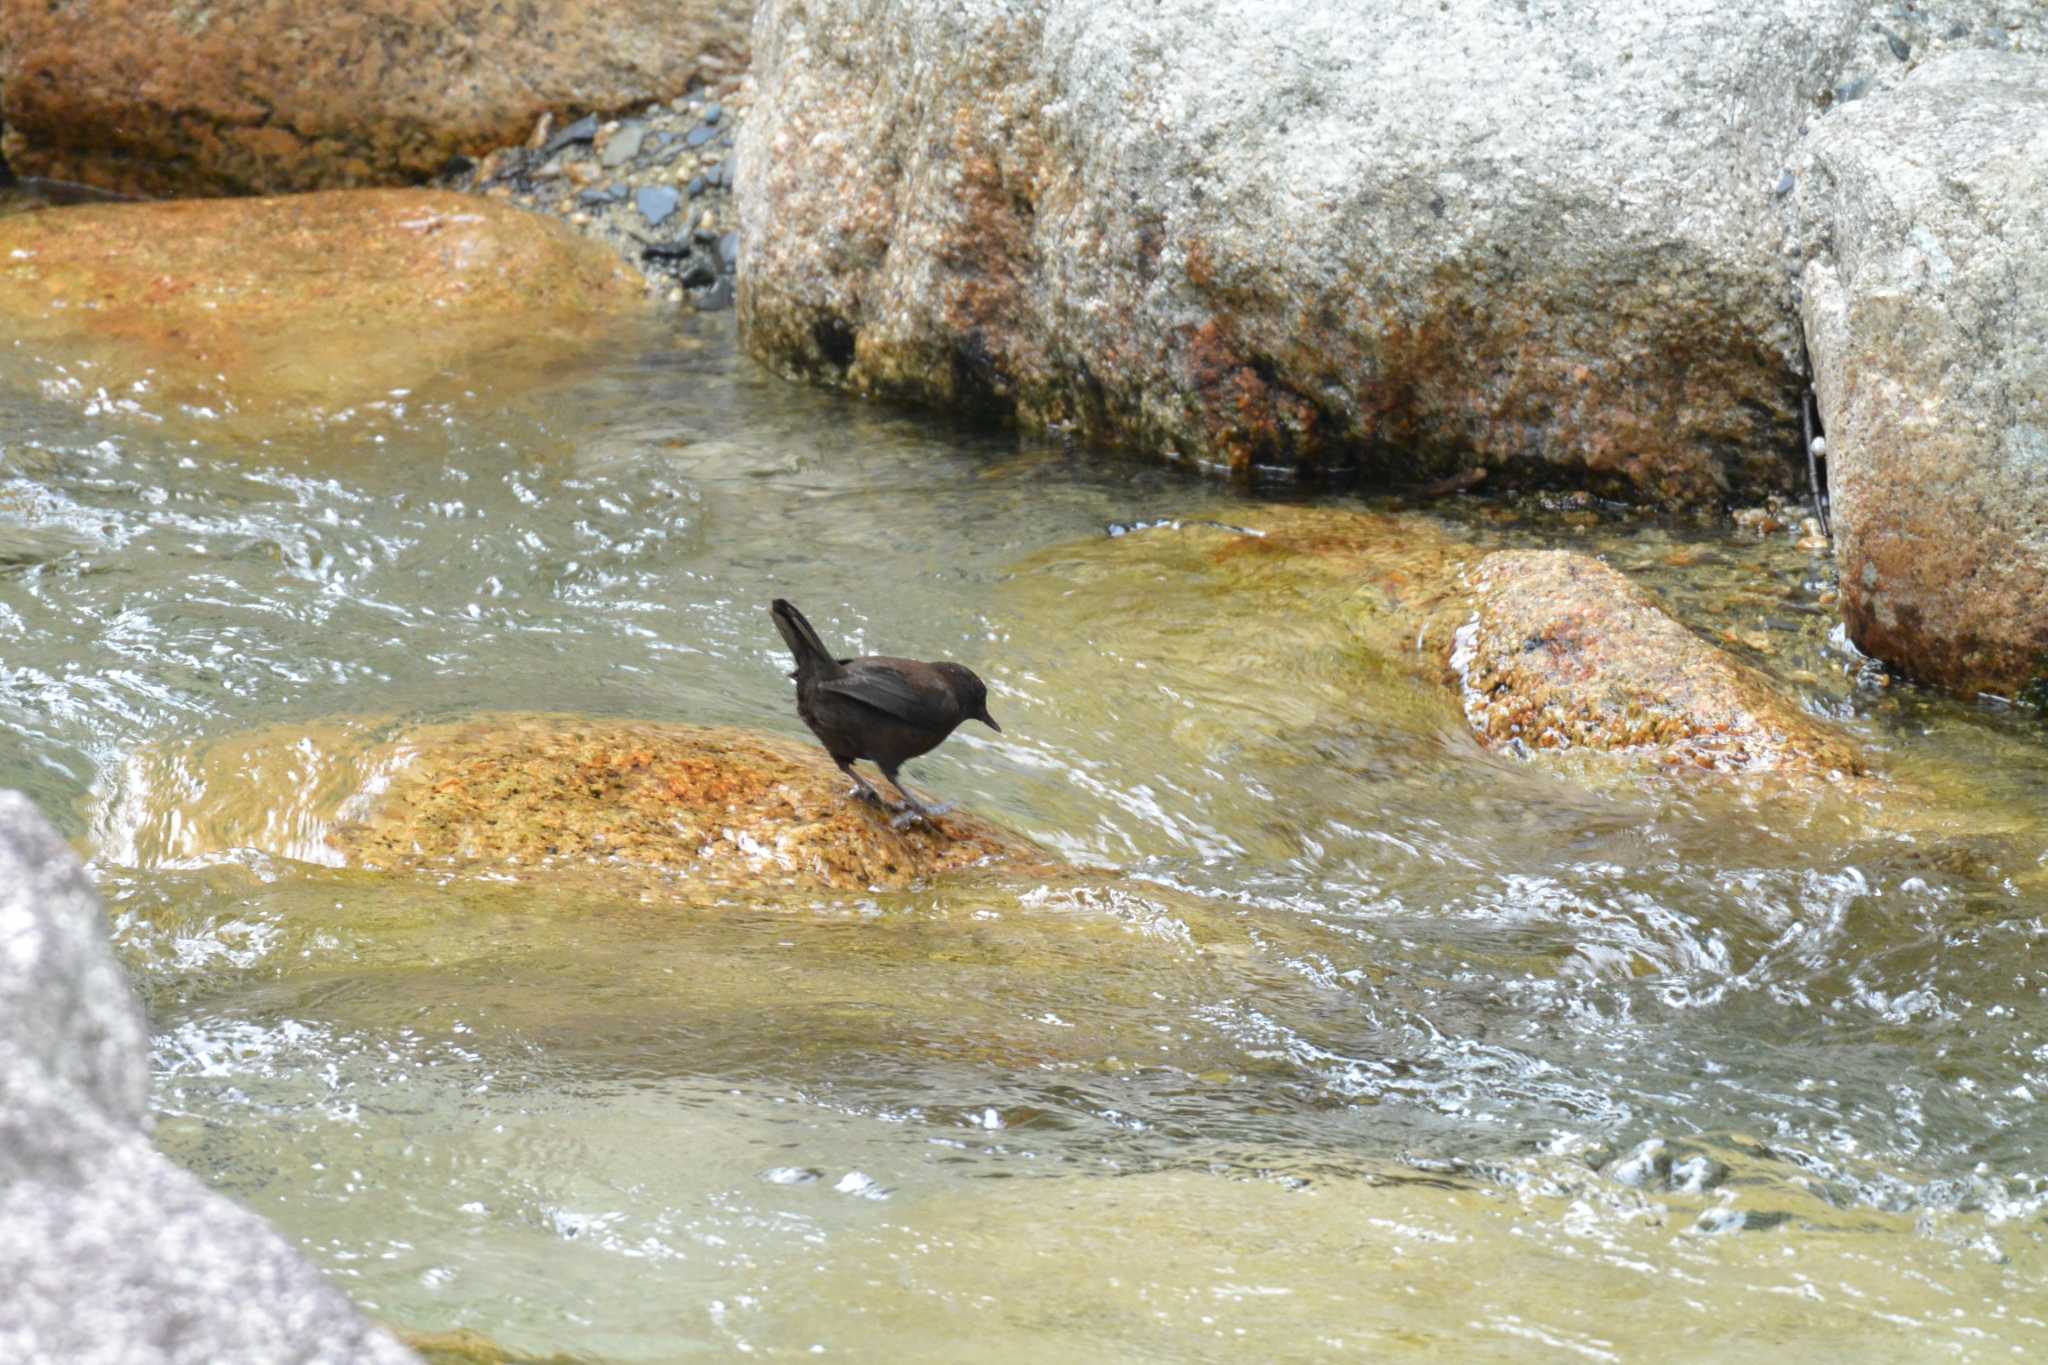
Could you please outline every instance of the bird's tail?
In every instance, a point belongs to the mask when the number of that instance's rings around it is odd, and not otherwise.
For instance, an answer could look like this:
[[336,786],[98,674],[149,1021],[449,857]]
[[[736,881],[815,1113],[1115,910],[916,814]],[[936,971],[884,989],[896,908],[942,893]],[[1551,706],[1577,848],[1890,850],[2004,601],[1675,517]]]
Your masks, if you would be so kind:
[[809,671],[826,678],[839,676],[843,670],[802,613],[786,599],[775,599],[770,610],[776,626],[795,659],[799,676]]

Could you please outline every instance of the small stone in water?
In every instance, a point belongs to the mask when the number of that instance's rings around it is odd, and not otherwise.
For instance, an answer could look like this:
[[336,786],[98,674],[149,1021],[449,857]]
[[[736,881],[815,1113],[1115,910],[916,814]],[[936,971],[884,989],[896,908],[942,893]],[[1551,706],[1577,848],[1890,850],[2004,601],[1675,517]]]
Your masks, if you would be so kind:
[[781,1185],[792,1185],[813,1183],[823,1178],[823,1172],[813,1168],[793,1167],[776,1167],[761,1172],[759,1178],[769,1183]]
[[717,312],[731,307],[733,303],[733,288],[730,276],[721,279],[698,300],[698,310],[704,312]]
[[739,234],[735,231],[729,231],[720,239],[719,248],[720,257],[727,269],[732,269],[736,264],[739,247]]
[[708,126],[716,126],[722,116],[722,106],[715,101],[708,105],[703,114],[703,123]]
[[875,1200],[882,1200],[889,1197],[890,1192],[863,1172],[850,1171],[837,1182],[833,1188],[837,1192]]
[[714,130],[708,126],[701,125],[689,131],[685,138],[685,146],[692,148],[700,147],[714,136]]
[[1778,196],[1782,196],[1790,192],[1796,184],[1796,179],[1793,172],[1789,169],[1784,171],[1773,192]]
[[688,183],[687,192],[693,200],[706,190],[707,183],[703,175],[695,175]]

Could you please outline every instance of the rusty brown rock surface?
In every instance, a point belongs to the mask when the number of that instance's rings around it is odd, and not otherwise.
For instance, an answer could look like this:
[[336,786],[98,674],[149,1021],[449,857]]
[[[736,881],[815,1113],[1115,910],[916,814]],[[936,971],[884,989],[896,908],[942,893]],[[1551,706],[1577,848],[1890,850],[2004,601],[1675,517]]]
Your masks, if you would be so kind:
[[620,314],[645,308],[643,283],[609,251],[549,220],[479,197],[437,191],[363,190],[256,199],[223,199],[58,208],[0,218],[0,322],[17,342],[15,362],[30,352],[46,357],[65,378],[39,384],[46,393],[103,391],[114,402],[139,384],[152,404],[167,402],[226,412],[326,410],[384,396],[450,369],[475,368],[482,358],[519,355],[538,365],[615,327]]
[[277,729],[144,753],[131,760],[95,834],[104,855],[118,863],[144,866],[242,849],[332,866],[539,882],[658,904],[696,906],[751,892],[895,888],[974,869],[1055,873],[1062,866],[1031,843],[963,810],[898,831],[884,812],[847,798],[848,783],[816,745],[736,729],[568,716],[508,714],[430,725],[360,723]]
[[333,840],[351,864],[376,868],[448,866],[539,868],[552,862],[617,864],[628,878],[647,873],[696,887],[820,886],[844,890],[899,885],[995,862],[1046,861],[1027,843],[964,811],[898,831],[884,813],[847,798],[847,781],[817,748],[749,733],[680,725],[587,723],[540,718],[519,722],[481,721],[422,738],[362,819],[338,828]]
[[1985,691],[2010,696],[2048,687],[2048,56],[1968,51],[1930,62],[1887,93],[1841,110],[1812,140],[1802,194],[1808,230],[1804,307],[1827,443],[1841,570],[1842,612],[1851,637],[1862,650],[1919,678],[1971,695]]
[[1781,695],[1774,683],[1695,636],[1624,575],[1591,557],[1567,551],[1503,551],[1483,558],[1472,575],[1472,617],[1460,631],[1450,661],[1472,729],[1487,746],[1521,753],[1586,750],[1640,753],[1667,767],[1833,780],[1863,775],[1868,769],[1858,746]]
[[1365,467],[1405,483],[1473,465],[1539,480],[1566,479],[1650,502],[1695,504],[1797,481],[1798,340],[1771,187],[1810,98],[1824,87],[1864,9],[1848,0],[1799,0],[1789,14],[1586,2],[1528,15],[1485,0],[1359,6],[1312,0],[1253,7],[1057,0],[767,0],[755,22],[757,107],[742,136],[740,318],[748,346],[777,369],[863,393],[982,412],[1206,466]]
[[149,195],[258,193],[417,182],[438,172],[450,158],[525,139],[542,112],[609,111],[681,94],[691,79],[737,74],[745,64],[749,6],[742,0],[578,0],[550,5],[382,0],[336,5],[293,0],[216,0],[203,4],[0,0],[0,152],[16,172]]

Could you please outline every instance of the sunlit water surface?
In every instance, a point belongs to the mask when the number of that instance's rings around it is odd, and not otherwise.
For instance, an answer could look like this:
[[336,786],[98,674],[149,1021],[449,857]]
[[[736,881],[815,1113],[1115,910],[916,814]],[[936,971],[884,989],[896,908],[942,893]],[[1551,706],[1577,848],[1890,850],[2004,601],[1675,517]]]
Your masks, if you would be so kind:
[[[1610,781],[1482,754],[1393,670],[1292,641],[1336,601],[1247,604],[1102,552],[1109,524],[1242,515],[1238,494],[1176,473],[848,403],[759,373],[716,319],[681,337],[633,335],[545,393],[473,399],[458,379],[290,438],[147,412],[82,411],[17,356],[0,407],[0,784],[27,788],[87,850],[155,1026],[157,1140],[172,1157],[273,1219],[372,1313],[409,1330],[475,1329],[514,1351],[640,1362],[731,1352],[980,1359],[1753,1358],[1761,1348],[1848,1359],[2015,1358],[2048,1352],[2048,1134],[2047,751],[2032,720],[1890,688],[1830,634],[1825,559],[1718,527],[1470,500],[1425,511],[1481,544],[1564,544],[1608,555],[1940,800],[1901,810],[1791,802],[1658,779]],[[925,785],[1121,878],[1090,888],[996,885],[662,913],[526,886],[372,876],[253,854],[154,862],[121,850],[124,763],[138,749],[367,715],[422,720],[515,709],[798,729],[766,601],[789,595],[848,648],[966,660],[989,677],[1004,737],[965,732],[917,768]],[[291,799],[250,781],[250,807]]]

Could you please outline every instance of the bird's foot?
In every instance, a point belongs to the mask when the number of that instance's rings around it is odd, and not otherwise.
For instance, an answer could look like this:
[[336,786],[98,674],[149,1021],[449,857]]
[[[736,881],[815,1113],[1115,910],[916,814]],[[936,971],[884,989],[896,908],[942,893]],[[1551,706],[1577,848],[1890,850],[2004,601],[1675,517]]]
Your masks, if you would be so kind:
[[927,806],[913,800],[900,807],[894,808],[897,812],[891,821],[892,827],[898,830],[908,829],[914,823],[922,822],[937,827],[937,818],[954,810],[957,803],[946,802],[936,806]]
[[875,788],[864,783],[858,783],[846,793],[848,798],[865,802],[874,805],[887,807],[888,803]]

